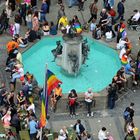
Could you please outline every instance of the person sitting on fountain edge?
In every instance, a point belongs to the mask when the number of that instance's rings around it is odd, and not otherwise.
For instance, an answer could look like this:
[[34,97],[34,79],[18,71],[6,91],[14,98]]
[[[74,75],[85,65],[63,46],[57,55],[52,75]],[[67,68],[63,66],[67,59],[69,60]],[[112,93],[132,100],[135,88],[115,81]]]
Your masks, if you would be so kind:
[[51,99],[51,110],[54,110],[55,112],[57,101],[60,100],[61,96],[62,98],[62,90],[60,82],[58,85],[52,92],[53,93]]

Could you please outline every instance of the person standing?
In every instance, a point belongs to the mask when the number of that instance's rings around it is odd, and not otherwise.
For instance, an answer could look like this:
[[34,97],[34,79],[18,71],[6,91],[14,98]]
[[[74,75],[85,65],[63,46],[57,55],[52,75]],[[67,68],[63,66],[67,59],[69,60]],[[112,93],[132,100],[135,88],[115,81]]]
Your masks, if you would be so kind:
[[32,11],[30,10],[27,11],[26,20],[27,26],[30,31],[32,28]]
[[113,109],[115,105],[115,100],[117,89],[116,84],[114,83],[112,83],[108,90],[108,94],[109,92],[108,97],[108,107],[111,109]]
[[41,13],[40,21],[42,22],[46,22],[47,21],[46,18],[46,14],[48,10],[48,6],[46,2],[46,0],[43,0],[42,2],[41,9],[40,15]]
[[93,101],[93,93],[91,88],[90,87],[86,93],[85,91],[85,100],[88,112],[87,117],[92,116],[93,116],[93,112],[91,112],[91,108]]
[[103,126],[101,130],[99,130],[98,135],[98,140],[108,140],[106,132],[106,128],[104,127]]
[[32,30],[36,32],[39,30],[39,25],[38,12],[36,11],[33,16],[32,19]]
[[125,122],[124,125],[124,132],[127,132],[127,126],[129,122],[131,122],[130,112],[130,108],[128,107],[127,106],[123,114],[124,122]]
[[17,33],[19,36],[20,31],[20,27],[21,21],[20,15],[16,15],[15,18],[15,22],[13,28],[13,35],[14,37]]
[[83,138],[86,134],[84,126],[81,124],[81,120],[77,120],[77,121],[73,128],[74,128],[75,131],[79,139],[80,140],[82,140],[82,136]]
[[34,117],[31,116],[29,123],[29,127],[30,133],[29,132],[30,136],[30,140],[32,140],[36,139],[37,131],[38,125],[34,118]]
[[69,101],[68,105],[69,103],[70,115],[72,117],[76,115],[75,113],[76,101],[78,97],[75,89],[72,89],[69,94],[68,97]]
[[98,9],[96,3],[97,5],[98,0],[93,0],[95,1],[91,4],[89,8],[90,8],[90,12],[91,16],[89,20],[88,19],[88,23],[90,23],[94,17],[95,21],[97,19],[97,15]]
[[121,0],[118,4],[117,7],[118,15],[115,20],[116,21],[120,19],[124,21],[124,15],[125,9],[124,4],[125,0]]
[[84,5],[84,0],[78,0],[79,4],[78,5],[79,8],[78,11],[82,11],[80,10],[84,11],[84,7],[83,9]]
[[11,7],[12,11],[16,11],[15,10],[16,1],[14,0],[9,0],[9,3],[11,3]]
[[63,16],[65,16],[65,9],[64,5],[60,5],[60,9],[58,11],[58,15],[57,18],[59,22],[59,19]]
[[134,110],[134,106],[135,104],[134,103],[130,103],[129,110],[130,108],[129,113],[130,111],[130,117],[133,122],[134,113],[135,111]]
[[[20,4],[19,7],[19,12],[21,19],[23,19],[24,21],[25,27],[26,25],[26,18],[27,8],[27,4],[24,2]],[[22,20],[21,20],[21,21],[22,21]]]

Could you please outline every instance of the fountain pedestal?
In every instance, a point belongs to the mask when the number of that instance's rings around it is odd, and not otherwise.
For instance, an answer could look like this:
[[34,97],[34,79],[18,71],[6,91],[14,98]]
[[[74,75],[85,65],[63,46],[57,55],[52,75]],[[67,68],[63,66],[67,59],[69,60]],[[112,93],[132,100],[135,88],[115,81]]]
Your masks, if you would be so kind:
[[62,54],[57,56],[56,60],[56,64],[60,66],[69,74],[74,75],[78,73],[82,64],[83,59],[82,56],[82,43],[83,37],[81,36],[70,38],[70,37],[66,35],[67,36],[63,36],[63,45]]

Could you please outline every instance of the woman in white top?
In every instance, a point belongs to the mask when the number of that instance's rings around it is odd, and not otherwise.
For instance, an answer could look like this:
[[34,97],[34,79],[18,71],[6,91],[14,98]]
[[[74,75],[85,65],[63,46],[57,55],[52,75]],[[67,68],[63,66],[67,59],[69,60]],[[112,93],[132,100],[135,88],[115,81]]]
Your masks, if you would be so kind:
[[112,41],[112,31],[108,30],[105,34],[106,40],[107,41]]
[[91,112],[91,108],[93,100],[93,93],[91,88],[90,87],[86,93],[85,91],[85,100],[88,112],[87,117],[92,116],[93,116],[93,112]]
[[98,140],[108,140],[106,133],[106,128],[105,127],[101,127],[103,128],[99,131],[98,136]]
[[14,26],[13,27],[13,35],[14,37],[17,33],[19,36],[20,28],[20,24],[15,22]]
[[26,17],[26,21],[28,29],[32,29],[32,11],[30,10],[28,10]]
[[12,73],[12,78],[11,82],[14,83],[16,79],[19,79],[24,76],[24,72],[22,64],[18,64],[16,65],[15,66],[15,71],[14,69],[15,73],[13,75]]

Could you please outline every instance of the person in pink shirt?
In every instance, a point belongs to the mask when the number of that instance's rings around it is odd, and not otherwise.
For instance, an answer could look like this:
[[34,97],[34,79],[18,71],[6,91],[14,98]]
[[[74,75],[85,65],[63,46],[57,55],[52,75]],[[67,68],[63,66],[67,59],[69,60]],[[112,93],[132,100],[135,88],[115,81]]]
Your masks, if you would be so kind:
[[9,109],[7,112],[1,119],[3,123],[4,128],[10,128],[10,126],[11,122],[10,124],[11,118],[11,111]]

